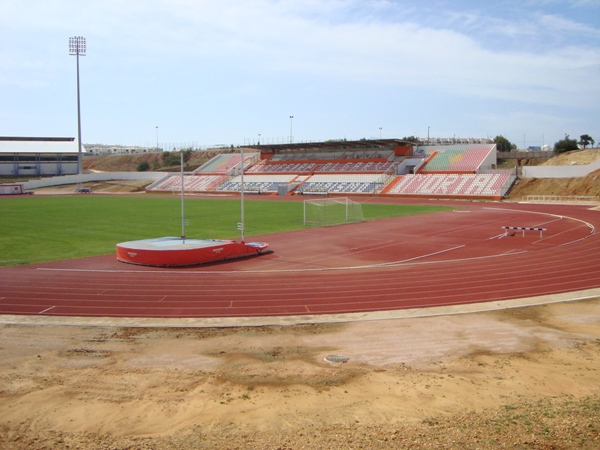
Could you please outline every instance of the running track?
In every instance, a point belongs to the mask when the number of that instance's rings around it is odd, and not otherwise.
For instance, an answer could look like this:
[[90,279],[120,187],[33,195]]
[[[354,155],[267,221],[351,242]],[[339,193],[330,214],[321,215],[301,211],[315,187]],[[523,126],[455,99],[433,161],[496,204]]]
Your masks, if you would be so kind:
[[[454,211],[256,237],[270,243],[273,253],[250,259],[193,268],[161,269],[129,265],[117,262],[114,255],[11,268],[0,268],[0,314],[42,316],[189,318],[279,316],[377,311],[495,301],[566,292],[600,287],[600,211],[583,206],[458,202],[443,204],[457,206]],[[502,226],[541,227],[548,229],[542,234],[532,231],[504,237]]]

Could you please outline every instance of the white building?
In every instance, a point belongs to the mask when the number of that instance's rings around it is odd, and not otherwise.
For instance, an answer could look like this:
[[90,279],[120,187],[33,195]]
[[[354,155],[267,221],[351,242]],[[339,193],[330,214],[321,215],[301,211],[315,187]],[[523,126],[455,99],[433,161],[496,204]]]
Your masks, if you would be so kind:
[[128,154],[151,153],[162,152],[162,149],[158,149],[155,147],[125,146],[119,145],[91,144],[87,144],[86,147],[86,151],[88,155],[96,155],[119,154]]
[[78,146],[74,138],[62,137],[0,137],[0,176],[30,176],[53,175],[66,175],[78,173]]

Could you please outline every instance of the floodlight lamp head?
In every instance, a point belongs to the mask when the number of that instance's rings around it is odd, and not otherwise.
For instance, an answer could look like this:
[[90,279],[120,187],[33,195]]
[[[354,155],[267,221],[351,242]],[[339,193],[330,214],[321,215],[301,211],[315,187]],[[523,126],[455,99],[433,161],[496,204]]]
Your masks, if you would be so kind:
[[85,56],[86,52],[86,39],[81,36],[69,37],[69,55],[76,55]]

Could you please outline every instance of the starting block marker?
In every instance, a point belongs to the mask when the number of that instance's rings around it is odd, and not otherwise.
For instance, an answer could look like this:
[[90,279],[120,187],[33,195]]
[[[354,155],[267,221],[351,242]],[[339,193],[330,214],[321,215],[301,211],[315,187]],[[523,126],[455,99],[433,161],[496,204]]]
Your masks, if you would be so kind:
[[545,228],[531,227],[522,227],[506,226],[501,227],[505,230],[505,234],[503,235],[507,236],[508,234],[508,230],[513,230],[522,231],[522,235],[524,238],[525,234],[525,231],[539,231],[540,233],[540,238],[544,237],[543,236],[543,231],[547,231],[546,230]]

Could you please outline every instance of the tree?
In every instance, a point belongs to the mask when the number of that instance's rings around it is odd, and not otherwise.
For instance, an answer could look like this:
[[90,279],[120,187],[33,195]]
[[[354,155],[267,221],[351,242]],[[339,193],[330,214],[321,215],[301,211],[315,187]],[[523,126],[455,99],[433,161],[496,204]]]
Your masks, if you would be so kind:
[[595,142],[593,138],[587,134],[585,134],[580,136],[580,141],[577,143],[582,146],[583,146],[584,150],[588,145],[592,145],[593,146]]
[[576,139],[569,139],[569,135],[565,135],[565,138],[561,140],[556,142],[554,146],[554,153],[557,154],[579,149]]
[[402,138],[403,141],[416,143],[420,140],[416,137],[411,135],[412,136],[407,136]]
[[180,155],[175,152],[165,151],[162,153],[162,157],[163,165],[167,167],[176,166],[180,165]]
[[502,152],[508,152],[514,149],[516,149],[516,145],[510,142],[508,139],[501,135],[499,135],[494,138],[494,141],[497,146],[497,151]]
[[150,165],[148,161],[143,161],[139,163],[136,170],[142,172],[147,171],[150,169]]
[[191,147],[189,148],[188,148],[181,150],[183,153],[183,158],[185,162],[188,162],[190,160],[193,151]]

